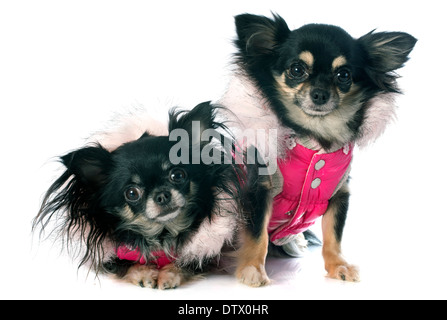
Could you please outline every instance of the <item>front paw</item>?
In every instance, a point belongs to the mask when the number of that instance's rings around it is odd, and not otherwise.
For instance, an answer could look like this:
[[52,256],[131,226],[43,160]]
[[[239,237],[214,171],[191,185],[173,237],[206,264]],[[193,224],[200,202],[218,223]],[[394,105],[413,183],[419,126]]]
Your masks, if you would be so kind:
[[162,290],[169,289],[175,289],[188,279],[188,273],[179,268],[173,264],[169,264],[162,268],[160,271],[158,279],[158,288]]
[[348,264],[346,263],[341,264],[327,265],[326,269],[328,272],[328,277],[335,279],[341,280],[343,281],[358,282],[360,281],[359,270],[357,266]]
[[236,276],[239,281],[244,284],[253,287],[258,287],[266,285],[270,283],[270,280],[267,275],[265,269],[264,265],[260,265],[258,268],[252,265],[248,265],[240,268],[236,272]]
[[141,287],[156,288],[157,286],[157,281],[159,274],[159,270],[155,266],[151,265],[144,265],[136,264],[131,266],[126,274],[123,279],[133,284]]

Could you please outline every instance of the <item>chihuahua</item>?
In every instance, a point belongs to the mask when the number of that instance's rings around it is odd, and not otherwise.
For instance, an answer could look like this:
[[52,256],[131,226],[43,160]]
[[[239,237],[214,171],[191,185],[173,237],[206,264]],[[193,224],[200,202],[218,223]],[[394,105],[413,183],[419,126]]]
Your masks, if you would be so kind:
[[[174,288],[202,272],[212,262],[218,260],[224,246],[239,247],[245,233],[254,234],[252,223],[265,218],[252,215],[257,193],[246,188],[250,176],[257,177],[249,172],[257,172],[248,166],[235,165],[235,149],[231,139],[218,133],[217,129],[225,131],[225,125],[215,120],[216,108],[209,103],[202,103],[190,111],[171,111],[169,116],[168,135],[158,135],[151,133],[151,127],[137,139],[131,139],[123,145],[124,136],[116,133],[103,139],[104,146],[98,143],[86,146],[59,158],[65,167],[65,171],[48,190],[34,224],[34,229],[41,227],[41,233],[55,223],[55,230],[69,246],[75,246],[81,250],[80,266],[86,264],[98,273],[107,273],[140,286],[164,289]],[[247,243],[240,246],[240,256],[246,256],[251,249]],[[128,125],[127,136],[132,132]],[[158,132],[162,132],[159,127],[154,129]]]
[[[342,255],[341,241],[348,210],[349,198],[348,180],[354,145],[365,146],[380,136],[395,113],[395,95],[400,92],[396,82],[397,76],[395,71],[404,65],[417,40],[409,34],[401,32],[370,32],[356,40],[340,27],[321,24],[310,24],[292,31],[281,16],[275,14],[272,18],[249,14],[242,14],[235,17],[237,36],[235,43],[237,49],[234,74],[225,93],[216,103],[224,106],[230,111],[223,115],[230,122],[237,141],[256,146],[271,168],[272,188],[270,193],[273,198],[265,200],[264,208],[272,201],[272,208],[267,221],[262,221],[262,239],[269,239],[270,247],[284,255],[297,256],[304,244],[303,233],[322,215],[323,243],[323,256],[329,277],[349,281],[359,281],[358,268],[348,263]],[[275,131],[277,139],[260,139],[255,137],[248,141],[244,133],[248,129]],[[268,243],[257,241],[253,251],[263,252]],[[257,278],[267,278],[267,274],[260,274]],[[251,285],[262,285],[258,282]]]

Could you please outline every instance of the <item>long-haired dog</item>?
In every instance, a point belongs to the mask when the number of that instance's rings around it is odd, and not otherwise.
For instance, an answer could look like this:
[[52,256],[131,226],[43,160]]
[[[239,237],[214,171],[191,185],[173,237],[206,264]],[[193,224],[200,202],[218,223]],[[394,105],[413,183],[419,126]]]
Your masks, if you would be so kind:
[[[234,164],[235,152],[231,139],[216,133],[218,129],[225,131],[225,126],[215,120],[216,109],[208,103],[202,103],[189,112],[171,111],[169,117],[169,134],[155,135],[150,128],[137,139],[129,138],[129,131],[122,136],[116,132],[102,139],[104,145],[98,144],[88,145],[59,158],[66,169],[47,191],[40,210],[34,222],[34,229],[41,228],[41,232],[48,229],[66,242],[69,247],[78,247],[80,254],[80,265],[86,264],[96,272],[113,274],[120,278],[143,287],[174,288],[206,269],[208,262],[219,258],[222,248],[226,245],[237,247],[244,238],[238,234],[250,234],[253,240],[259,236],[251,225],[265,218],[254,216],[258,191],[244,189],[252,175],[256,180],[256,169]],[[239,256],[246,256],[251,249],[249,243],[242,243]],[[154,131],[164,131],[154,127]]]
[[[349,198],[348,179],[354,145],[364,146],[379,137],[394,114],[395,109],[394,96],[400,92],[397,86],[395,70],[401,68],[406,61],[416,42],[415,38],[408,34],[400,32],[370,32],[356,40],[342,29],[332,25],[311,24],[292,31],[280,16],[275,15],[271,18],[243,13],[235,18],[237,34],[236,70],[225,94],[217,102],[233,112],[226,115],[237,140],[256,146],[269,165],[273,180],[273,209],[269,223],[263,226],[261,239],[268,239],[277,251],[293,256],[299,251],[302,233],[312,225],[318,217],[322,216],[323,246],[323,257],[329,277],[356,282],[359,278],[358,269],[343,258],[341,248],[342,235],[347,215]],[[257,135],[248,136],[244,133],[247,129],[276,133],[260,139]],[[261,252],[260,246],[267,244],[258,242],[256,251]],[[260,274],[257,279],[267,279],[266,274]]]

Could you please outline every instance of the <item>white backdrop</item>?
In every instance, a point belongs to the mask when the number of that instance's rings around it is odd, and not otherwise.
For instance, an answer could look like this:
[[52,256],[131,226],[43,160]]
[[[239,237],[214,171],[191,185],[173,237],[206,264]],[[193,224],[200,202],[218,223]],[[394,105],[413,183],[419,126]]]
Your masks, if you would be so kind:
[[[445,207],[446,193],[445,151],[447,106],[443,79],[446,74],[444,33],[447,28],[440,1],[413,2],[407,1],[229,1],[82,1],[17,1],[0,2],[0,105],[1,155],[0,194],[2,206],[0,226],[0,267],[1,273],[0,298],[97,298],[182,299],[219,298],[223,299],[386,298],[446,298],[446,237],[447,211]],[[270,260],[266,268],[274,281],[271,286],[259,289],[246,288],[229,275],[213,275],[204,280],[173,291],[164,292],[125,285],[101,277],[100,281],[77,267],[55,247],[31,238],[31,221],[37,212],[42,195],[59,172],[55,157],[80,146],[91,133],[100,129],[117,112],[121,112],[141,104],[163,120],[167,109],[175,104],[189,109],[201,101],[216,99],[225,87],[233,48],[232,41],[235,35],[233,15],[246,12],[269,15],[271,10],[283,16],[292,29],[313,22],[341,25],[356,38],[376,28],[380,31],[407,31],[419,39],[406,67],[400,71],[400,84],[406,94],[399,99],[398,119],[377,143],[366,150],[356,150],[352,174],[352,199],[344,240],[344,251],[349,260],[361,266],[362,283],[350,284],[326,279],[320,254],[316,251],[304,259]]]

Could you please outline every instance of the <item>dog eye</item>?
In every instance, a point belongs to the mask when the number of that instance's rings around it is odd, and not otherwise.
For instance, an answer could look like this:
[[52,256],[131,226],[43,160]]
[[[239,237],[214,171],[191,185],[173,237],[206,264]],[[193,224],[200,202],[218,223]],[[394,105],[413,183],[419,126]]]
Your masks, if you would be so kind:
[[301,64],[297,63],[293,64],[292,64],[289,70],[289,75],[294,79],[302,81],[306,79],[308,75],[306,67]]
[[170,178],[171,182],[176,183],[183,183],[186,179],[187,175],[185,171],[184,170],[179,168],[176,168],[171,170],[169,178]]
[[135,203],[141,200],[143,193],[143,192],[140,188],[136,187],[130,187],[128,188],[127,188],[124,194],[126,201],[133,203]]
[[348,70],[344,69],[341,69],[337,74],[337,78],[338,82],[342,84],[346,84],[350,82],[351,80],[351,74]]

